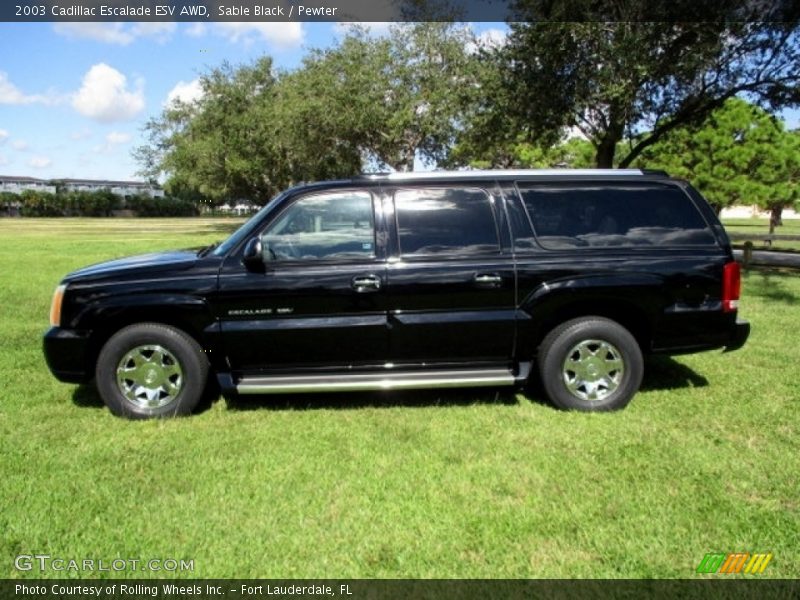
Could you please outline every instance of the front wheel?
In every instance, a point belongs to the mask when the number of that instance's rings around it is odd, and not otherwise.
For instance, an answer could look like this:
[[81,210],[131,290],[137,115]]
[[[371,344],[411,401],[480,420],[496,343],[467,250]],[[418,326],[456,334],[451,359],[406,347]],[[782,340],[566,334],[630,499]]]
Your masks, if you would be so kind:
[[643,358],[638,343],[629,331],[614,321],[600,317],[584,317],[565,322],[551,331],[545,338],[539,349],[538,367],[543,389],[549,400],[557,407],[569,410],[592,411],[606,411],[622,409],[628,404],[639,388],[643,373]]
[[115,415],[138,419],[147,418],[186,415],[196,408],[203,395],[208,376],[209,365],[202,349],[195,340],[179,329],[158,323],[140,323],[122,329],[112,336],[105,344],[100,352],[95,372],[98,391],[106,404]]

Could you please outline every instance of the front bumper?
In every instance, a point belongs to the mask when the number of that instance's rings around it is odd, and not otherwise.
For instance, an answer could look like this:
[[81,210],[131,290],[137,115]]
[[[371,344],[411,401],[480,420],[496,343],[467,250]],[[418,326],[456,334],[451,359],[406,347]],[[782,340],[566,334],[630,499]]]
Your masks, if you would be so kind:
[[83,383],[89,381],[92,377],[93,371],[89,358],[89,332],[52,327],[44,334],[43,345],[44,354],[48,366],[53,375],[60,381],[70,383]]
[[747,321],[737,319],[736,323],[729,342],[725,347],[725,352],[733,351],[742,347],[748,339],[750,332],[750,323]]

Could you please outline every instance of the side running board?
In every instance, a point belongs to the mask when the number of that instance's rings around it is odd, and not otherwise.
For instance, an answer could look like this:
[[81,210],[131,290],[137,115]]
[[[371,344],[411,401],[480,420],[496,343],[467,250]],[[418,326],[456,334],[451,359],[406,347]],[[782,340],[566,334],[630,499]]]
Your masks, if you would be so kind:
[[405,390],[435,388],[480,387],[511,386],[527,376],[528,369],[521,369],[524,373],[516,376],[510,369],[461,369],[418,371],[361,373],[355,374],[288,376],[243,377],[234,385],[238,394],[278,394],[347,391]]

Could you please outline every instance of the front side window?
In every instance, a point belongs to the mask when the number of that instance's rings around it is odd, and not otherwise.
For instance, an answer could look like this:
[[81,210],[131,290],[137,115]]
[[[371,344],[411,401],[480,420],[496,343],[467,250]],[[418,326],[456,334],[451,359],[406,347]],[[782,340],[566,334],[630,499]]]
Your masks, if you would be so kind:
[[484,190],[476,189],[427,188],[421,189],[397,190],[394,195],[399,238],[400,252],[402,256],[427,255],[469,255],[499,252],[498,234],[490,197]]
[[262,236],[265,256],[271,260],[311,260],[373,258],[375,254],[375,242],[372,197],[368,192],[344,191],[306,196],[294,202],[270,225]]
[[531,220],[536,238],[543,247],[553,249],[600,246],[692,246],[715,244],[715,239],[707,224],[687,194],[674,185],[648,184],[519,185],[522,198]]

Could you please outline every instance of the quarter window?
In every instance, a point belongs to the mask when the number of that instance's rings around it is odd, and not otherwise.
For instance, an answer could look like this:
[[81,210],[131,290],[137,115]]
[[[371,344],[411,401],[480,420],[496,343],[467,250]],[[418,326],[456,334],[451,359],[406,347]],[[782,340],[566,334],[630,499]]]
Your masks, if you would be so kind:
[[524,204],[531,219],[537,240],[543,247],[553,249],[600,246],[693,246],[714,244],[715,240],[707,224],[689,197],[676,186],[655,184],[624,184],[610,185],[604,184],[519,186]]
[[304,260],[370,258],[375,256],[375,245],[374,224],[371,195],[367,192],[347,191],[306,196],[296,201],[269,227],[262,237],[265,255],[272,260]]
[[394,195],[401,256],[426,255],[468,255],[499,252],[497,229],[490,197],[484,190],[476,189],[427,188],[429,189],[397,190]]

